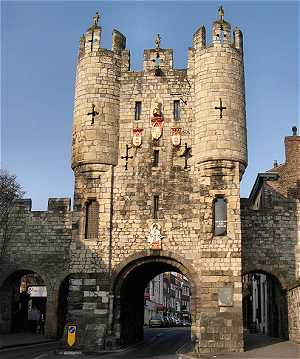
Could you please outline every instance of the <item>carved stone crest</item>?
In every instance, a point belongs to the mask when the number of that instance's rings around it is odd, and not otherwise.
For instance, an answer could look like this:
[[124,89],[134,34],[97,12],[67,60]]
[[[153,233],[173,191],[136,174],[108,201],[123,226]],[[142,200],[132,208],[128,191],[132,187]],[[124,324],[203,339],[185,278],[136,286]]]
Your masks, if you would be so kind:
[[157,223],[153,223],[150,228],[150,232],[148,236],[148,243],[150,244],[150,248],[153,249],[159,250],[162,249],[162,239],[165,237],[161,235],[161,226]]
[[134,128],[132,132],[132,142],[135,147],[139,147],[142,143],[142,138],[144,134],[144,130],[140,128]]
[[179,146],[181,142],[181,135],[182,129],[180,128],[171,128],[171,134],[172,144],[175,146]]
[[162,131],[164,123],[164,119],[161,117],[153,117],[151,120],[151,129],[152,139],[157,140],[161,137],[162,133]]

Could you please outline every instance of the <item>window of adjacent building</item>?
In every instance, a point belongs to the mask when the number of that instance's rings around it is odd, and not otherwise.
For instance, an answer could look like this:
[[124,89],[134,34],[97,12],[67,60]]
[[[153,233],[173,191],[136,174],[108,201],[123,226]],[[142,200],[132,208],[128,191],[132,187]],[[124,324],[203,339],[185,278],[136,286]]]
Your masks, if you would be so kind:
[[136,121],[140,120],[141,114],[141,105],[142,105],[141,101],[136,101],[135,104],[135,119]]
[[173,103],[173,110],[174,120],[176,121],[180,120],[180,102],[179,100],[175,100]]
[[153,200],[153,219],[158,219],[159,203],[159,195],[154,195]]
[[159,164],[159,150],[154,150],[153,155],[153,167],[157,167]]
[[226,235],[227,231],[227,204],[226,200],[222,197],[217,197],[214,202],[214,235],[217,236]]
[[99,211],[99,206],[97,201],[93,199],[88,202],[86,206],[86,213],[85,234],[85,238],[87,239],[94,238],[98,238],[98,231]]

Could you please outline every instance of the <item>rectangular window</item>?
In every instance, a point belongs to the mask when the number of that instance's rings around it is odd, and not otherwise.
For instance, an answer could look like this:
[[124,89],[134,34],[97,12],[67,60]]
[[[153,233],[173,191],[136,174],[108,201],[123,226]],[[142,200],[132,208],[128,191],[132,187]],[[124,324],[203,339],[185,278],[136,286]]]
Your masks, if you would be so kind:
[[154,195],[153,208],[153,219],[158,219],[159,202],[159,195]]
[[214,234],[215,236],[219,236],[226,235],[227,231],[227,204],[226,200],[222,197],[220,197],[215,199],[214,204]]
[[136,121],[140,120],[141,114],[141,105],[142,105],[141,101],[136,101],[135,104],[135,119]]
[[175,100],[173,103],[173,110],[174,120],[176,121],[180,120],[180,100]]
[[98,238],[99,208],[98,202],[95,200],[90,200],[86,205],[86,210],[85,231],[85,237],[86,239],[93,238]]
[[153,155],[154,155],[153,158],[153,167],[157,167],[159,164],[159,150],[154,150]]

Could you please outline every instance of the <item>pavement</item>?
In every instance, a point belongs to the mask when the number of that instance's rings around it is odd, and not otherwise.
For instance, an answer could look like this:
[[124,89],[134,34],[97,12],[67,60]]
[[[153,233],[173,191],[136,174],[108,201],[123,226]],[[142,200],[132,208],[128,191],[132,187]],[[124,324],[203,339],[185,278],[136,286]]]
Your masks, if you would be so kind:
[[25,332],[20,332],[22,333],[2,334],[0,336],[0,350],[3,349],[11,348],[30,345],[44,343],[53,342],[54,340],[49,339],[40,334],[31,333]]
[[289,341],[257,334],[247,334],[245,340],[245,347],[246,351],[241,353],[218,353],[203,355],[197,357],[191,353],[187,353],[182,351],[178,355],[178,359],[195,359],[197,358],[210,359],[275,359],[279,358],[286,359],[300,359],[300,344],[295,344]]

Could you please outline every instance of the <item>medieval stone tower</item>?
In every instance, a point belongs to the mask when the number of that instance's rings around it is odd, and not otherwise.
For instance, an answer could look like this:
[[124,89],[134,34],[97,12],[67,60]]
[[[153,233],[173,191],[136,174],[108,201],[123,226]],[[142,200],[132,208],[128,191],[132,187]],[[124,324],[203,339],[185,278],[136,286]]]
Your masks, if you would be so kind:
[[93,24],[81,38],[78,58],[75,94],[72,157],[72,166],[75,177],[75,187],[70,270],[71,275],[68,314],[68,321],[78,325],[78,346],[96,349],[107,348],[120,342],[129,343],[141,338],[143,329],[143,295],[146,284],[155,276],[165,271],[176,271],[184,274],[190,280],[192,288],[192,337],[197,352],[228,351],[243,351],[241,257],[240,184],[247,162],[242,32],[236,28],[232,34],[230,24],[224,20],[224,12],[221,6],[218,20],[213,23],[213,38],[207,45],[204,25],[193,36],[193,45],[188,51],[188,69],[173,69],[173,49],[162,48],[160,36],[156,36],[155,47],[144,51],[144,66],[141,72],[130,71],[130,54],[126,48],[126,39],[119,31],[113,30],[111,50],[101,48],[101,29],[98,25],[99,15],[94,16]]

